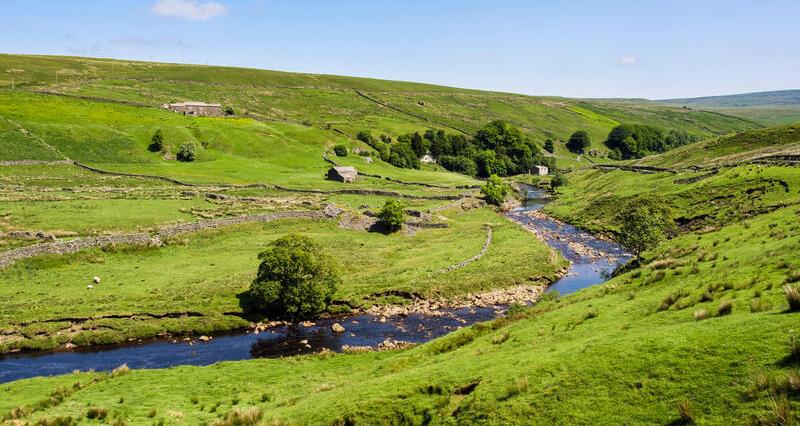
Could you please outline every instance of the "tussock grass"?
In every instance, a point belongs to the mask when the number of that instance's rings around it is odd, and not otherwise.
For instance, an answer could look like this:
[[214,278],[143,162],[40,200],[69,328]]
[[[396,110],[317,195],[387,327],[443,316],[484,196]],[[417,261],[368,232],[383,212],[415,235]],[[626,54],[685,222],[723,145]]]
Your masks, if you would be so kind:
[[257,425],[260,421],[263,415],[262,409],[258,407],[253,407],[245,409],[236,408],[227,414],[224,419],[218,420],[211,423],[211,426],[250,426]]
[[90,407],[86,413],[86,418],[91,419],[101,420],[105,419],[108,415],[108,411],[106,408],[98,407]]
[[701,310],[698,310],[693,313],[693,317],[695,321],[699,321],[704,320],[710,318],[710,314],[707,310],[703,309],[699,309]]
[[694,413],[693,406],[690,400],[684,399],[678,403],[677,409],[679,417],[677,423],[678,424],[695,424],[695,417]]
[[58,416],[50,418],[46,417],[37,420],[34,424],[37,426],[77,426],[78,422],[75,418],[67,416]]
[[783,287],[785,296],[787,301],[789,305],[789,310],[795,312],[800,310],[800,284],[788,284]]
[[717,316],[722,316],[727,315],[731,313],[733,308],[733,303],[729,300],[724,300],[726,301],[721,302],[717,310]]

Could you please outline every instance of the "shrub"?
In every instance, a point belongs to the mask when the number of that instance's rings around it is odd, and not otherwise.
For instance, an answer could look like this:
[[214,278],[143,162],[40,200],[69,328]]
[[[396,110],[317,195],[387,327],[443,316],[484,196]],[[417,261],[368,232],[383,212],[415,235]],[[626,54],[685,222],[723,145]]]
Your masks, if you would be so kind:
[[496,175],[491,175],[481,189],[481,193],[484,197],[485,201],[490,204],[501,205],[512,189]]
[[590,307],[584,316],[584,319],[590,319],[595,318],[599,316],[599,312],[597,308],[596,307],[592,307],[591,309]]
[[694,312],[693,316],[695,321],[699,321],[702,320],[707,319],[710,317],[710,313],[706,310],[705,309],[701,309],[699,310]]
[[784,286],[784,292],[787,300],[789,304],[790,311],[800,311],[800,285],[796,284],[788,284]]
[[405,212],[403,203],[396,199],[391,198],[386,200],[384,205],[378,214],[378,217],[383,225],[388,229],[392,231],[396,231],[402,226],[405,221]]
[[194,161],[196,155],[195,148],[194,144],[189,142],[181,144],[176,154],[176,159],[183,162],[190,162]]
[[726,300],[726,301],[721,302],[718,308],[717,315],[718,316],[722,316],[730,314],[732,312],[732,308],[733,304],[730,300]]
[[90,407],[87,411],[86,417],[89,419],[93,419],[102,420],[106,418],[108,414],[108,410],[104,408],[98,407]]
[[338,144],[340,145],[335,145],[333,148],[334,152],[337,156],[344,157],[348,156],[348,150],[346,146],[342,144]]
[[162,132],[159,128],[152,136],[150,145],[148,146],[148,150],[152,152],[161,152],[164,146],[163,143],[163,136]]
[[224,110],[226,116],[230,116],[234,115],[234,111],[232,107],[230,106],[229,106],[225,108],[225,112]]
[[551,178],[551,188],[555,189],[559,187],[566,186],[568,182],[566,177],[563,174],[557,173]]
[[341,280],[331,260],[323,251],[319,243],[304,235],[290,234],[273,241],[258,257],[261,262],[255,279],[251,284],[249,291],[242,297],[241,304],[245,312],[265,315],[271,318],[300,318],[318,314],[326,309],[337,286]]

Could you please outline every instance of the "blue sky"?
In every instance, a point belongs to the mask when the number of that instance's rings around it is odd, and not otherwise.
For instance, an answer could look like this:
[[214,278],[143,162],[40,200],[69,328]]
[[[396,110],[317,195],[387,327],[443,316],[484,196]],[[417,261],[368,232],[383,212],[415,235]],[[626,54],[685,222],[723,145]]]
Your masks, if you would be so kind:
[[28,0],[4,2],[0,20],[0,52],[91,56],[237,66],[394,79],[540,95],[587,97],[628,97],[667,98],[800,88],[800,1],[727,1],[707,0],[637,1],[383,0],[212,0]]

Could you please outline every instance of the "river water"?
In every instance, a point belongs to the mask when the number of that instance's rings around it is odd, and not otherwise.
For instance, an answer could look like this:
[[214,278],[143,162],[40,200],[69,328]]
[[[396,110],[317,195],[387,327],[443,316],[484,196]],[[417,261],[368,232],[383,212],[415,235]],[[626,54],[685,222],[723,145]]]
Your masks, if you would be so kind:
[[[326,349],[341,351],[344,346],[375,346],[387,340],[422,343],[473,323],[492,319],[506,311],[504,305],[443,310],[447,315],[429,316],[418,314],[389,317],[383,322],[376,316],[362,315],[325,319],[308,326],[300,324],[282,325],[260,333],[240,332],[216,336],[207,343],[157,339],[122,345],[112,345],[67,351],[19,353],[0,356],[0,383],[31,377],[63,374],[78,370],[108,371],[124,364],[134,369],[149,368],[164,368],[180,365],[203,366],[225,361],[304,354]],[[617,245],[597,238],[572,226],[541,217],[531,217],[528,213],[542,208],[549,200],[544,192],[530,189],[524,206],[507,213],[507,217],[523,226],[536,229],[546,242],[572,262],[569,272],[550,287],[550,291],[558,291],[563,295],[606,281],[604,276],[618,264],[627,260],[629,256]],[[342,333],[333,333],[330,327],[336,321],[347,329]],[[593,255],[587,255],[585,250],[575,251],[576,244],[588,248]]]

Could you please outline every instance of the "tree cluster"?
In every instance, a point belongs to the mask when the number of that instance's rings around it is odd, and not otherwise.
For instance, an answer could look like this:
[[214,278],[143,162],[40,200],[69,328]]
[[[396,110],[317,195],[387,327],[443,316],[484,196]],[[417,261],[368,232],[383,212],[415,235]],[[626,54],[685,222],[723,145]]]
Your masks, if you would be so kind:
[[682,130],[672,130],[666,131],[655,126],[640,124],[622,124],[613,128],[606,139],[605,144],[611,150],[610,159],[625,159],[640,158],[652,154],[665,152],[671,149],[697,141],[699,138]]
[[551,168],[555,166],[553,158],[543,156],[540,150],[530,137],[518,128],[502,121],[492,121],[471,136],[448,133],[442,130],[430,129],[423,134],[411,133],[399,136],[395,143],[389,136],[383,135],[377,140],[367,131],[359,132],[357,138],[368,144],[377,151],[382,159],[398,167],[419,168],[419,161],[424,155],[428,154],[447,170],[480,177],[487,178],[492,175],[505,176],[528,173],[534,165],[544,165]]
[[379,158],[397,167],[403,168],[418,169],[420,166],[420,159],[423,155],[418,155],[413,148],[414,140],[421,141],[422,137],[417,133],[399,136],[396,142],[389,136],[384,134],[377,138],[373,137],[370,131],[364,130],[357,133],[357,139],[365,143],[377,151]]

